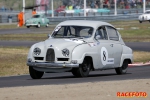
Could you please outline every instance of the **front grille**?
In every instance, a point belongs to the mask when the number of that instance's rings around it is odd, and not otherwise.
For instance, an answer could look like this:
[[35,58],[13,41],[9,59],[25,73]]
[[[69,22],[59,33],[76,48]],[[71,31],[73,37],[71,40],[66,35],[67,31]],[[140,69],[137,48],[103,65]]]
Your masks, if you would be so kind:
[[55,54],[53,49],[48,49],[46,55],[46,61],[53,62],[55,61]]
[[58,61],[68,61],[70,59],[68,58],[57,58]]
[[43,60],[45,58],[43,57],[34,57],[36,61],[37,60]]

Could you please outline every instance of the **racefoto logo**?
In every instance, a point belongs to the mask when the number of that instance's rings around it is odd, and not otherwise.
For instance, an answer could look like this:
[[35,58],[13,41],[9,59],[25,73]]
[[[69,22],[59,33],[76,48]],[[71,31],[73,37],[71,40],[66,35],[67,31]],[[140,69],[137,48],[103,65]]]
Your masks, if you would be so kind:
[[146,98],[148,96],[146,92],[117,92],[116,96],[117,94],[117,97],[123,97],[130,98],[137,97],[137,98],[141,97]]

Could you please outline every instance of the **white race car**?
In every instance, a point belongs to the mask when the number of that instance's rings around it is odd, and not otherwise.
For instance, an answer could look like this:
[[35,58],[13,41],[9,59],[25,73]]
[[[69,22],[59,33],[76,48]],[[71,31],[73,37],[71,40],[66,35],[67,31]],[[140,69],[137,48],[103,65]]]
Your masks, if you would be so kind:
[[47,40],[37,43],[33,45],[32,46],[29,51],[27,59],[27,65],[29,66],[29,70],[30,76],[34,79],[38,79],[42,77],[44,73],[57,72],[64,72],[68,71],[72,72],[73,75],[77,77],[86,77],[88,76],[90,71],[101,70],[111,69],[115,69],[117,74],[124,74],[127,72],[128,64],[131,64],[133,61],[133,54],[132,49],[126,46],[116,28],[112,25],[108,23],[99,21],[76,20],[75,20],[68,20],[70,21],[65,21],[58,24],[52,33]]
[[147,10],[146,12],[139,16],[139,22],[141,23],[145,21],[149,21],[150,23],[150,10]]

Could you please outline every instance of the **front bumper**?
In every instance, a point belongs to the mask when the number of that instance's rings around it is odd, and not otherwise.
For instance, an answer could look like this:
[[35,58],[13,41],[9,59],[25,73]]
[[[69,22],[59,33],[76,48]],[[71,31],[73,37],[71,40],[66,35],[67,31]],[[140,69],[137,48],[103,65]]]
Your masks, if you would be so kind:
[[36,62],[27,62],[28,67],[29,66],[38,67],[53,68],[65,68],[66,67],[75,68],[79,67],[79,64],[72,64],[68,63],[70,64],[64,63],[50,63]]

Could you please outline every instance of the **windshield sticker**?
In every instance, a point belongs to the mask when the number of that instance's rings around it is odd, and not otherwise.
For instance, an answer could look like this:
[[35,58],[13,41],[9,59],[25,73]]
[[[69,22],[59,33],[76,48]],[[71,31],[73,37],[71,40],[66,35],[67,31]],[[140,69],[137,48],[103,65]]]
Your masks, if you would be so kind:
[[108,58],[108,52],[106,48],[104,47],[102,47],[101,50],[101,61],[103,65],[110,64],[114,64],[114,58]]
[[65,39],[65,41],[78,43],[83,43],[83,41],[76,39]]
[[58,31],[61,27],[62,26],[58,26],[55,30],[56,31]]

